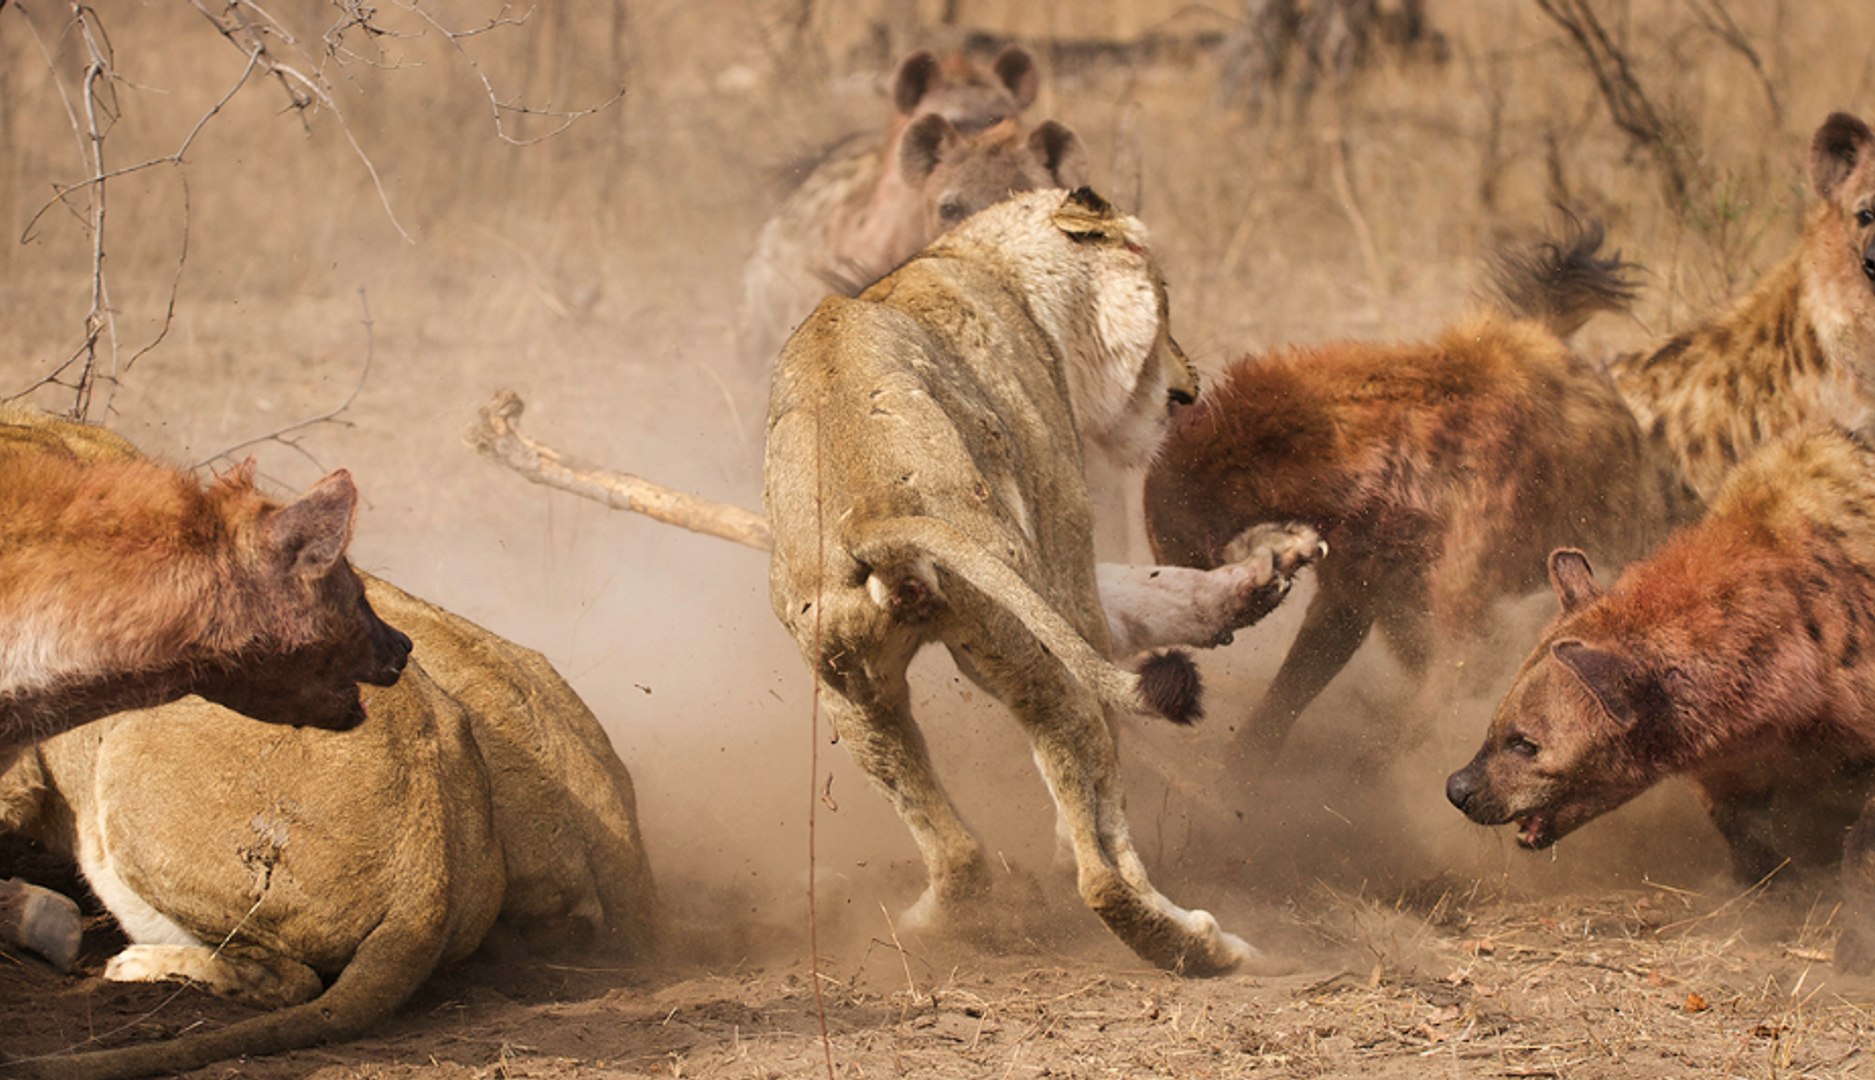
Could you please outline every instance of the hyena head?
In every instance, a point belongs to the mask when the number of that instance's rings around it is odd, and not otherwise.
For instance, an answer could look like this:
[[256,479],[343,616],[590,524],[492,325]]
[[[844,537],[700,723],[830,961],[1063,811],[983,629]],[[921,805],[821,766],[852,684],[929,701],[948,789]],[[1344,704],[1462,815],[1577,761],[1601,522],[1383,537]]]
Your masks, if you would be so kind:
[[1564,606],[1562,615],[1523,664],[1511,688],[1494,713],[1482,746],[1471,761],[1447,779],[1447,798],[1473,821],[1487,826],[1516,822],[1520,845],[1538,850],[1643,792],[1660,777],[1661,765],[1649,748],[1675,720],[1672,687],[1678,671],[1661,672],[1633,648],[1596,630],[1603,595],[1582,552],[1562,548],[1550,556],[1550,578]]
[[1039,88],[1039,72],[1032,54],[1018,46],[1007,46],[994,58],[987,73],[956,53],[941,61],[929,50],[917,50],[903,59],[893,77],[893,99],[901,124],[928,114],[941,116],[962,132],[972,133],[995,125],[1013,116],[1033,102]]
[[233,587],[246,593],[251,625],[235,629],[246,631],[244,645],[205,672],[198,694],[216,703],[263,721],[344,731],[365,719],[357,683],[390,686],[402,674],[412,647],[409,637],[380,620],[367,601],[362,583],[345,558],[359,498],[347,471],[334,471],[298,499],[283,506],[254,494],[246,469],[223,479],[212,493],[232,543]]
[[965,133],[940,114],[920,117],[906,131],[900,145],[900,172],[907,182],[921,192],[925,240],[935,239],[973,214],[1013,194],[1044,188],[1077,188],[1086,182],[1086,155],[1074,131],[1050,119],[1023,137],[1016,122],[1010,119],[973,134]]
[[1821,279],[1829,310],[1813,312],[1826,339],[1843,334],[1854,335],[1840,344],[1859,350],[1875,349],[1870,327],[1875,324],[1875,134],[1860,118],[1841,112],[1832,114],[1813,135],[1809,167],[1814,190],[1827,209],[1814,219],[1806,241],[1811,273]]

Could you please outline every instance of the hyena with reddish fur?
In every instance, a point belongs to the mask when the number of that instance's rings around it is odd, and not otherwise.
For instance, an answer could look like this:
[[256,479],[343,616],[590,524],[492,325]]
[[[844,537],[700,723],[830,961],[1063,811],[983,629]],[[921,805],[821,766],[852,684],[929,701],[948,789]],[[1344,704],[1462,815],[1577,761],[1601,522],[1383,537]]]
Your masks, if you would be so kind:
[[1769,442],[1816,423],[1838,423],[1854,431],[1867,429],[1875,402],[1875,135],[1860,118],[1836,112],[1813,134],[1808,173],[1819,202],[1810,211],[1799,247],[1730,309],[1648,351],[1619,357],[1610,366],[1615,382],[1656,449],[1676,465],[1687,491],[1702,502],[1711,498],[1735,464]]
[[771,364],[790,331],[828,294],[855,295],[960,221],[1013,193],[1048,187],[1075,188],[1086,182],[1085,153],[1071,129],[1050,120],[1025,133],[1015,118],[1036,96],[1040,78],[1031,53],[1014,45],[1000,52],[986,72],[958,54],[941,61],[926,51],[913,52],[894,73],[894,112],[882,136],[855,136],[836,146],[810,173],[763,229],[744,271],[744,295],[739,327],[739,352],[752,368]]
[[1732,472],[1705,517],[1602,591],[1580,551],[1559,550],[1550,559],[1550,575],[1563,609],[1526,660],[1472,761],[1448,779],[1447,797],[1475,823],[1516,824],[1521,845],[1541,849],[1673,774],[1689,777],[1730,848],[1735,872],[1744,881],[1757,882],[1779,868],[1788,853],[1772,811],[1775,797],[1857,786],[1859,817],[1845,834],[1842,869],[1848,918],[1837,951],[1837,966],[1856,971],[1875,967],[1875,810],[1869,765],[1875,762],[1875,450],[1840,429],[1826,429],[1773,444]]
[[1408,345],[1340,344],[1280,351],[1239,360],[1195,405],[1180,411],[1145,482],[1146,523],[1156,561],[1205,568],[1232,560],[1234,539],[1260,523],[1296,521],[1318,529],[1330,552],[1316,567],[1318,590],[1272,686],[1236,736],[1240,765],[1251,772],[1276,756],[1296,719],[1353,655],[1373,626],[1379,626],[1396,656],[1425,683],[1428,699],[1487,629],[1493,603],[1541,588],[1544,556],[1559,543],[1581,544],[1617,561],[1640,555],[1666,534],[1668,511],[1659,469],[1649,462],[1640,431],[1605,376],[1559,339],[1597,308],[1620,306],[1629,295],[1620,260],[1597,257],[1602,231],[1595,226],[1499,266],[1506,303],[1542,321],[1491,312],[1458,323],[1433,342]]

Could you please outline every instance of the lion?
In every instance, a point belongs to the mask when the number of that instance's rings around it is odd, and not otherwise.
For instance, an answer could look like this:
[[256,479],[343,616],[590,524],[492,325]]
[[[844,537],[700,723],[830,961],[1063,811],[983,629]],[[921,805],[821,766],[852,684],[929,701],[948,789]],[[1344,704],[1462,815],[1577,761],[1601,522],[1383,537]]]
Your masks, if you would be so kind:
[[1115,667],[1097,588],[1084,460],[1091,450],[1125,465],[1143,464],[1165,431],[1169,402],[1193,399],[1196,377],[1168,332],[1166,290],[1143,225],[1085,188],[1024,193],[975,215],[855,299],[829,297],[790,339],[776,369],[768,421],[765,503],[772,534],[771,601],[813,671],[839,736],[914,833],[930,882],[907,916],[913,926],[969,919],[989,888],[984,852],[938,783],[911,712],[905,669],[920,646],[941,642],[967,676],[1009,706],[1028,733],[1073,850],[1081,897],[1121,940],[1153,964],[1194,975],[1227,972],[1261,955],[1205,912],[1180,909],[1153,887],[1128,835],[1113,737],[1103,708],[1189,719],[1197,709],[1196,673],[1182,652],[1154,656],[1137,676]]
[[378,580],[367,580],[371,602],[417,641],[416,656],[399,684],[365,693],[371,721],[348,733],[256,725],[198,698],[113,717],[44,742],[0,780],[0,831],[22,832],[71,857],[133,943],[110,961],[104,977],[125,982],[185,978],[276,1012],[166,1041],[12,1063],[10,1069],[50,1077],[113,1077],[179,1072],[235,1056],[266,1054],[355,1036],[393,1011],[442,964],[465,957],[500,923],[528,940],[600,935],[621,949],[642,953],[654,943],[656,895],[637,824],[632,783],[595,718],[543,657]]

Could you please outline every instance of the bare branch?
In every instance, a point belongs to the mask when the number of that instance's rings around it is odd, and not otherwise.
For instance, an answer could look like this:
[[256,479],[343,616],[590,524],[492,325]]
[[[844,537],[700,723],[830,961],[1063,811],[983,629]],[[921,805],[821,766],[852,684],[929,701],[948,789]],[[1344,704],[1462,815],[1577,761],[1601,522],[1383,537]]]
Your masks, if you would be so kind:
[[1757,77],[1776,125],[1781,128],[1784,120],[1783,108],[1775,87],[1760,54],[1721,0],[1689,0],[1689,4],[1704,28],[1745,59]]
[[341,403],[323,413],[239,442],[193,464],[192,468],[199,469],[220,460],[231,459],[237,452],[264,442],[274,442],[294,450],[318,466],[318,459],[296,441],[289,437],[323,424],[350,426],[349,422],[340,418],[356,400],[369,378],[374,358],[374,323],[370,312],[367,291],[360,286],[359,294],[363,311],[362,321],[365,331],[365,356],[357,381]]
[[517,472],[533,482],[577,494],[617,509],[640,513],[666,523],[761,550],[770,550],[773,542],[765,517],[743,508],[667,488],[642,478],[576,460],[521,434],[517,425],[525,405],[514,391],[501,390],[479,410],[479,420],[465,432],[465,442],[482,455]]
[[[417,0],[402,0],[402,5],[437,31],[456,50],[481,83],[490,103],[496,134],[501,141],[516,146],[530,146],[557,136],[579,120],[609,107],[623,98],[626,90],[622,86],[610,97],[597,105],[583,109],[564,111],[531,107],[512,101],[501,101],[490,79],[477,60],[462,44],[463,39],[478,35],[504,25],[520,26],[531,16],[534,9],[519,18],[507,17],[508,7],[504,5],[499,14],[481,26],[459,31],[446,27]],[[518,138],[508,133],[504,119],[509,114],[520,116],[542,116],[558,119],[558,125],[545,134],[531,138]]]
[[1536,0],[1537,6],[1570,35],[1595,78],[1614,123],[1655,159],[1671,201],[1676,205],[1685,204],[1696,165],[1690,160],[1683,134],[1661,114],[1640,83],[1625,52],[1613,42],[1588,0]]

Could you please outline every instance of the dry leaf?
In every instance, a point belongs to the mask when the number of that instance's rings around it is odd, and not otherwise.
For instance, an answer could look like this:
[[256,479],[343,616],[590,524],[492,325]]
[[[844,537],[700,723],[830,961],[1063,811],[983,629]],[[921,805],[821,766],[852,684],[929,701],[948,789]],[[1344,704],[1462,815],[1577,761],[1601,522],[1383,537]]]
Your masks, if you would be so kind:
[[1710,1008],[1708,1001],[1696,992],[1688,992],[1683,1007],[1689,1013],[1703,1012]]

